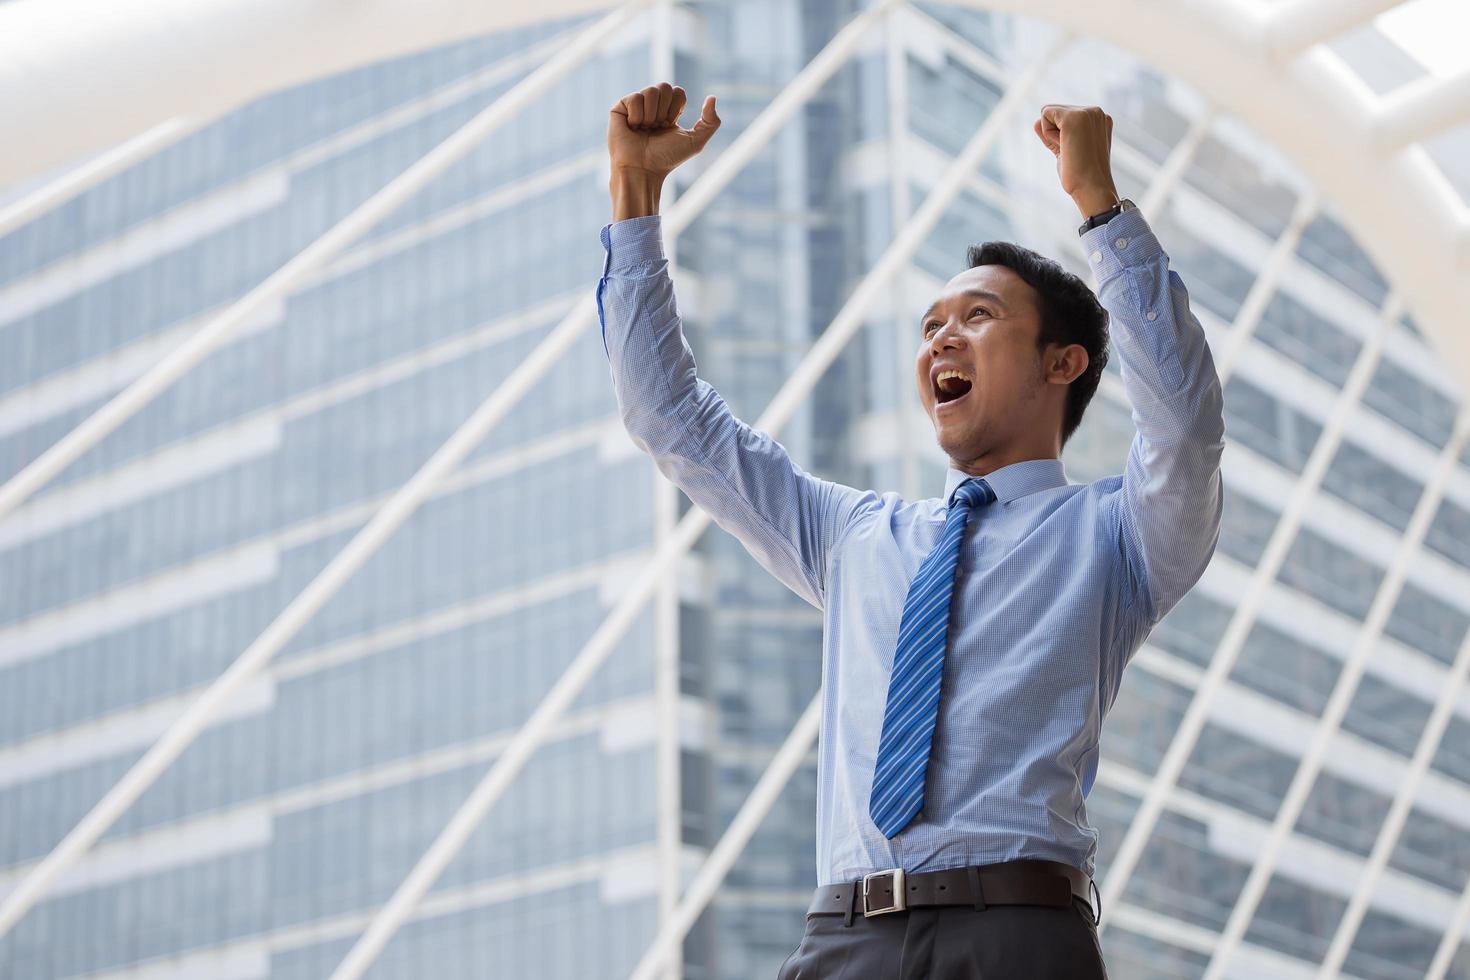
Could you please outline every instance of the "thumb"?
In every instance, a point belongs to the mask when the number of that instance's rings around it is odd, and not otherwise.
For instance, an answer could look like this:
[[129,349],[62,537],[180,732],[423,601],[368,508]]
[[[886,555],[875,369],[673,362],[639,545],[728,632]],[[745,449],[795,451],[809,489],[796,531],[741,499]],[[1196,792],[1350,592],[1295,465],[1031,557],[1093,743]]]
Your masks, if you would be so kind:
[[700,117],[696,122],[693,130],[698,146],[702,147],[720,126],[720,120],[715,110],[716,96],[710,95],[704,100]]

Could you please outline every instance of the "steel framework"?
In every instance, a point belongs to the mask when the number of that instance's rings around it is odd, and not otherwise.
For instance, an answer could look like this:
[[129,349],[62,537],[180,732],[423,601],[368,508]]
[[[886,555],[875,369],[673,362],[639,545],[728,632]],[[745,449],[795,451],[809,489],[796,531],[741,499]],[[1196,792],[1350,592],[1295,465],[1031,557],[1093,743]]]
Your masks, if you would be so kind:
[[[1327,48],[1327,42],[1395,6],[1394,0],[1110,0],[953,0],[954,4],[1039,18],[1118,45],[1205,92],[1226,112],[1251,124],[1283,150],[1340,210],[1358,241],[1398,287],[1463,384],[1470,386],[1470,333],[1462,328],[1462,311],[1470,306],[1470,213],[1420,144],[1470,118],[1470,70],[1451,78],[1429,78],[1380,99]],[[380,0],[345,20],[332,0],[221,0],[204,8],[190,0],[158,0],[121,7],[106,0],[14,0],[0,6],[0,87],[33,95],[0,105],[0,130],[10,138],[0,165],[0,182],[14,181],[83,154],[115,145],[172,118],[209,119],[256,96],[324,75],[482,33],[612,8],[612,0],[548,0],[535,4],[467,2],[463,0]]]
[[[1072,0],[966,0],[965,5],[1036,16],[1121,45],[1213,95],[1222,110],[1248,121],[1288,153],[1343,216],[1395,285],[1377,330],[1363,347],[1103,885],[1104,910],[1119,900],[1296,534],[1377,363],[1387,327],[1409,304],[1463,383],[1470,379],[1470,339],[1459,322],[1470,301],[1470,216],[1419,144],[1470,118],[1470,72],[1414,84],[1377,99],[1326,49],[1324,43],[1398,4],[1393,0],[1301,0],[1275,5],[1239,0],[1119,0],[1105,7]],[[330,72],[532,20],[604,11],[607,0],[548,0],[538,5],[383,2],[343,30],[339,8],[322,0],[230,0],[202,13],[187,0],[160,0],[124,11],[98,0],[16,0],[1,7],[0,74],[26,72],[26,89],[47,94],[0,107],[13,149],[0,164],[0,180],[14,179],[129,137],[133,139],[0,212],[1,235],[184,135],[209,118],[260,94]],[[188,746],[225,702],[305,624],[593,322],[591,299],[579,305],[96,806],[0,904],[2,936]],[[0,520],[218,346],[266,302],[284,295],[590,55],[653,0],[630,0],[582,30],[572,43],[181,346],[0,489]],[[710,521],[696,508],[674,527],[595,633],[340,965],[333,980],[361,977]],[[1463,413],[1418,506],[1217,949],[1208,976],[1220,976],[1242,938],[1334,736],[1470,430]],[[1019,78],[808,352],[755,424],[774,435],[788,421],[977,166],[1009,112],[1055,57],[1061,43]],[[849,57],[865,32],[899,7],[899,0],[879,0],[844,27],[679,200],[664,220],[670,243]],[[814,700],[634,972],[647,978],[663,967],[817,734]],[[1320,972],[1333,976],[1344,960],[1470,669],[1468,637],[1420,740]],[[1219,363],[1228,376],[1319,203],[1311,193],[1301,201],[1241,309]],[[1213,108],[1173,151],[1143,201],[1157,208],[1209,129]],[[1442,976],[1470,919],[1468,885],[1430,973]],[[1390,201],[1372,191],[1387,182],[1402,191]],[[69,84],[37,85],[38,73]]]
[[[1456,465],[1464,440],[1459,434],[1443,447],[1434,473],[1422,493],[1358,635],[1313,732],[1312,738],[1285,794],[1263,850],[1258,856],[1234,906],[1206,974],[1207,980],[1219,980],[1249,926],[1289,836],[1305,806],[1309,794],[1356,691],[1368,659],[1375,650],[1401,592],[1410,562],[1418,556],[1423,537],[1438,509],[1444,488]],[[1339,954],[1344,958],[1347,951],[1344,945]]]

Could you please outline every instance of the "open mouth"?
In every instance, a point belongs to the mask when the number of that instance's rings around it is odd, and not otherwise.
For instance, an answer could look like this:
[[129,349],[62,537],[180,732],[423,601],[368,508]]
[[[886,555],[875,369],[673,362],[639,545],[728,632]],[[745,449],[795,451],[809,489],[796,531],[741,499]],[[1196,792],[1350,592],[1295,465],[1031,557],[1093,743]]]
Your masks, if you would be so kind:
[[942,411],[964,400],[972,389],[972,381],[951,373],[942,373],[935,383],[936,411]]

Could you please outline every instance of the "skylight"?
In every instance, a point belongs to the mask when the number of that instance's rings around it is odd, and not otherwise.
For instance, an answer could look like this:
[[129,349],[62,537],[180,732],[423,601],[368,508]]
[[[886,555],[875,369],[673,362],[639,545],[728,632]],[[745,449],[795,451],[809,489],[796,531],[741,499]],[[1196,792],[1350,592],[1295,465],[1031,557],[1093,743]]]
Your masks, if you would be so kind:
[[1411,0],[1375,18],[1374,24],[1383,33],[1419,62],[1432,76],[1447,77],[1470,69],[1470,57],[1465,42],[1470,36],[1470,4],[1463,0]]

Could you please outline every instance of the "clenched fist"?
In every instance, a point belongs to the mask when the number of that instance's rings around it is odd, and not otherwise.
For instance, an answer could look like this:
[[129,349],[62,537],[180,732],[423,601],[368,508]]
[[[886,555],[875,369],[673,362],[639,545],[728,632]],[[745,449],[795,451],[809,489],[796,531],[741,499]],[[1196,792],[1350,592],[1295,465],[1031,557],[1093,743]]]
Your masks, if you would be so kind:
[[609,113],[608,144],[612,170],[629,169],[650,173],[661,179],[702,149],[721,124],[715,110],[715,96],[706,97],[699,118],[691,129],[680,128],[678,120],[686,105],[687,95],[682,87],[663,82],[625,96],[612,106]]
[[1038,137],[1057,158],[1058,173],[1063,189],[1074,201],[1085,218],[1103,212],[1119,201],[1111,170],[1110,151],[1113,120],[1100,107],[1048,104],[1043,106],[1033,127]]

